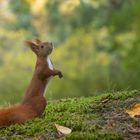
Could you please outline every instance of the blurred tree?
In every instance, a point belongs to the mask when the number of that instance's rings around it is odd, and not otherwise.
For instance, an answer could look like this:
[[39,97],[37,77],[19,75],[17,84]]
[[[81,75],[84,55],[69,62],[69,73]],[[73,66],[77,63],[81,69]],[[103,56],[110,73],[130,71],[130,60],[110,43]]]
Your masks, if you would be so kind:
[[12,13],[16,16],[16,20],[15,24],[10,25],[10,24],[6,27],[11,27],[11,29],[22,29],[31,30],[32,28],[32,31],[35,31],[35,27],[34,29],[32,22],[33,17],[32,19],[32,14],[31,14],[29,5],[26,0],[19,0],[15,2],[14,2],[11,0],[9,0],[9,6],[11,10]]
[[34,66],[35,56],[24,47],[23,42],[27,39],[31,39],[37,37],[50,40],[52,38],[58,47],[57,51],[53,52],[52,57],[55,65],[64,72],[64,80],[55,79],[50,86],[49,90],[47,92],[47,96],[50,98],[56,98],[72,96],[86,96],[93,95],[100,91],[117,90],[129,88],[134,89],[139,88],[140,80],[137,78],[140,77],[140,68],[139,64],[140,54],[140,37],[140,2],[136,0],[123,0],[125,1],[117,0],[73,0],[75,1],[67,0],[68,1],[62,0],[61,1],[55,0],[21,0],[14,2],[11,0],[4,1],[0,0],[0,93],[5,93],[0,95],[0,99],[1,103],[5,100],[9,99],[13,102],[20,99],[24,92],[31,78]]

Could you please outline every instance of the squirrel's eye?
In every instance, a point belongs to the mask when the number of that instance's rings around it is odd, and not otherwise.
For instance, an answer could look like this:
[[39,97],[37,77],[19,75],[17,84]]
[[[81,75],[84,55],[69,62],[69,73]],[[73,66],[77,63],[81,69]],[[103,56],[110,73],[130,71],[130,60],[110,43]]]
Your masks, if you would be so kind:
[[44,48],[43,44],[41,47],[42,48]]

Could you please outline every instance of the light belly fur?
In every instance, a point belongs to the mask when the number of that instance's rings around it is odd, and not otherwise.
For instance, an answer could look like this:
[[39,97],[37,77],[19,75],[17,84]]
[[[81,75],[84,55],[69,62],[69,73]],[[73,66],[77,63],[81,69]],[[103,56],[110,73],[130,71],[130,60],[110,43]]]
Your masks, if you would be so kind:
[[[49,68],[49,69],[53,70],[53,66],[51,61],[49,57],[47,57],[46,61],[47,61]],[[44,95],[46,93],[48,86],[49,81],[51,80],[52,76],[51,77],[47,79],[47,86],[46,84]]]

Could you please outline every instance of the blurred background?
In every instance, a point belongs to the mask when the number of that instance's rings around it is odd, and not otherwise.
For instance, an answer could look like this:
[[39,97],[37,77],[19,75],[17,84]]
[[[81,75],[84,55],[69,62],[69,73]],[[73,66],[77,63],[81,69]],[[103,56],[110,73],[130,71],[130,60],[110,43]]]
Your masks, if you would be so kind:
[[0,0],[0,104],[7,102],[14,103],[21,100],[28,85],[32,77],[33,72],[36,59],[35,55],[24,45],[24,41],[36,38],[39,38],[46,41],[53,41],[55,45],[55,49],[51,55],[51,58],[55,67],[63,71],[64,78],[60,79],[57,77],[53,78],[49,86],[46,96],[49,99],[57,99],[69,97],[92,96],[105,92],[123,90],[139,89],[140,85],[140,0],[16,0]]

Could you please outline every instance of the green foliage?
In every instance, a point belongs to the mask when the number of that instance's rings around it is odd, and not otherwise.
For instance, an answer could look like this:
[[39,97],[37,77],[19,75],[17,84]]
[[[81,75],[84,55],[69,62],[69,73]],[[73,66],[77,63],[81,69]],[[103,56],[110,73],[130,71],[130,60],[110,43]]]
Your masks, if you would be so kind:
[[66,137],[66,138],[63,139],[66,140],[85,140],[83,139],[92,140],[99,140],[97,139],[106,140],[122,140],[124,139],[120,136],[115,133],[117,132],[103,133],[98,133],[94,134],[88,133],[90,134],[86,133],[81,133],[81,134],[74,132],[76,133],[71,134],[71,135]]
[[55,78],[50,85],[46,96],[51,99],[55,99],[65,97],[74,97],[95,95],[101,91],[115,91],[125,89],[139,89],[140,81],[140,67],[139,63],[140,57],[140,37],[139,39],[140,31],[140,11],[139,13],[140,3],[136,0],[123,0],[125,1],[117,0],[87,0],[89,1],[81,0],[70,1],[60,0],[62,1],[54,0],[50,1],[44,0],[40,2],[35,2],[31,0],[20,0],[16,2],[10,1],[0,1],[1,14],[0,19],[0,96],[0,103],[9,102],[16,102],[21,99],[31,79],[34,67],[35,60],[35,56],[24,47],[24,40],[31,39],[38,37],[45,40],[51,40],[55,43],[57,47],[51,55],[55,67],[61,70],[64,74],[64,78],[61,80]]

